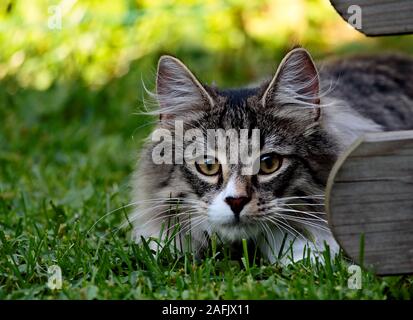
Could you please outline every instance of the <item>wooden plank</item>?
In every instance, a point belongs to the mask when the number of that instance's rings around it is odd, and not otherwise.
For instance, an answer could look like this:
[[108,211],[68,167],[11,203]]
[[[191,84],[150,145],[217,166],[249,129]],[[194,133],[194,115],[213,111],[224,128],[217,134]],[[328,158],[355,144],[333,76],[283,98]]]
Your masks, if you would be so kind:
[[413,0],[331,0],[330,2],[343,19],[348,23],[351,16],[354,16],[355,11],[349,10],[350,7],[355,5],[359,7],[361,11],[361,29],[356,29],[358,30],[366,35],[373,36],[403,34],[413,33]]
[[329,224],[336,239],[347,255],[360,265],[360,240],[363,234],[365,239],[363,265],[371,267],[378,274],[384,275],[413,273],[413,131],[376,133],[368,134],[358,140],[338,159],[331,172],[328,180],[326,192],[326,207]]

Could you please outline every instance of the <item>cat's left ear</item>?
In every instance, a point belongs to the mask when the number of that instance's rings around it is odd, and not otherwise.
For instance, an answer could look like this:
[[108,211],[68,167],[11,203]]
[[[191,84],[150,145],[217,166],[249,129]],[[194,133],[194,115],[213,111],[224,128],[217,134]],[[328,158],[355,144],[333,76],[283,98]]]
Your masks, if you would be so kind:
[[302,114],[304,109],[308,109],[310,117],[316,122],[320,117],[319,78],[316,67],[310,55],[305,49],[298,48],[289,52],[284,58],[279,66],[275,75],[266,89],[262,97],[262,104],[266,107],[273,107],[282,108],[288,106],[291,111],[298,110]]

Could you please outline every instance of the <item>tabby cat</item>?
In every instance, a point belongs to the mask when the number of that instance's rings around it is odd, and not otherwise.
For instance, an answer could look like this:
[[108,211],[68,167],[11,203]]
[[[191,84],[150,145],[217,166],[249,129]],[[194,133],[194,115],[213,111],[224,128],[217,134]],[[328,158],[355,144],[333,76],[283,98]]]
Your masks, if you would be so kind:
[[309,251],[314,258],[328,245],[332,253],[337,253],[339,248],[329,229],[324,210],[324,190],[329,173],[338,156],[358,137],[366,132],[413,129],[413,62],[411,58],[396,54],[352,57],[324,62],[319,72],[309,53],[300,47],[286,54],[272,78],[258,86],[239,89],[221,89],[201,83],[182,62],[172,56],[161,56],[158,65],[155,99],[157,98],[159,121],[155,130],[164,129],[170,131],[174,139],[181,138],[172,125],[177,121],[182,121],[184,131],[197,128],[206,135],[208,129],[259,130],[260,152],[257,161],[259,168],[255,174],[243,175],[238,164],[228,164],[220,155],[213,158],[204,157],[193,162],[156,164],[153,160],[154,149],[160,142],[149,140],[143,150],[134,177],[133,197],[135,208],[129,219],[134,224],[133,236],[136,241],[150,237],[159,238],[161,233],[170,232],[176,224],[180,223],[178,247],[186,247],[189,241],[193,252],[198,253],[208,246],[212,234],[225,243],[236,243],[245,238],[258,247],[261,253],[270,261],[285,264],[302,259]]

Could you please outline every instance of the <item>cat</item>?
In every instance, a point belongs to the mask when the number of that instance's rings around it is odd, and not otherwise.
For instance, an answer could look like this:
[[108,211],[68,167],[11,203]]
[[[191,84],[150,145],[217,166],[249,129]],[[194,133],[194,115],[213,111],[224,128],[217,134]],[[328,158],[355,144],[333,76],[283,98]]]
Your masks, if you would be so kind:
[[[136,242],[143,238],[159,238],[162,231],[169,230],[180,220],[179,236],[187,232],[190,236],[180,238],[178,245],[183,251],[189,241],[195,254],[206,248],[213,233],[224,243],[236,243],[245,238],[253,242],[268,261],[285,265],[301,259],[308,253],[314,258],[319,257],[327,244],[333,256],[339,252],[339,246],[334,239],[327,223],[324,205],[324,191],[330,170],[337,159],[349,145],[364,133],[413,128],[413,81],[409,81],[413,72],[413,59],[397,54],[354,57],[327,61],[318,69],[308,51],[302,48],[295,48],[286,55],[279,65],[274,76],[258,86],[238,89],[221,89],[201,83],[180,60],[171,56],[162,56],[158,63],[155,97],[159,106],[157,112],[159,119],[156,129],[169,130],[174,138],[180,138],[173,124],[181,120],[184,130],[196,128],[205,134],[207,129],[259,130],[260,150],[258,172],[250,175],[240,174],[240,164],[226,164],[223,158],[211,159],[205,158],[192,162],[155,164],[152,156],[158,143],[149,139],[142,151],[134,176],[132,196],[135,207],[129,218],[133,225],[132,235]],[[157,248],[156,242],[151,242],[153,250]]]

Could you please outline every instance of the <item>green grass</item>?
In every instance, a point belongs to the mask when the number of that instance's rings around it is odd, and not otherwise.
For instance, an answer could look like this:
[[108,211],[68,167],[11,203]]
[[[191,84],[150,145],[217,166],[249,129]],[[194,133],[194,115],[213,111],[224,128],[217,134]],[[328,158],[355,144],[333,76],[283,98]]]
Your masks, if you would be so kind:
[[[363,272],[363,288],[358,290],[347,289],[347,263],[342,256],[325,266],[304,261],[284,268],[257,260],[232,260],[226,251],[219,248],[210,252],[204,260],[197,260],[189,254],[183,254],[167,249],[155,257],[146,246],[131,243],[127,229],[118,231],[118,227],[127,213],[127,209],[120,209],[99,220],[104,215],[127,204],[130,190],[128,183],[142,139],[148,134],[150,127],[146,125],[150,119],[133,115],[139,105],[137,89],[141,74],[131,73],[126,77],[114,81],[98,91],[91,91],[79,81],[56,85],[46,92],[19,89],[12,79],[3,80],[0,90],[0,299],[227,299],[411,299],[413,295],[413,277],[377,277],[368,272]],[[47,268],[52,265],[60,265],[63,276],[63,289],[56,291],[47,288]]]

